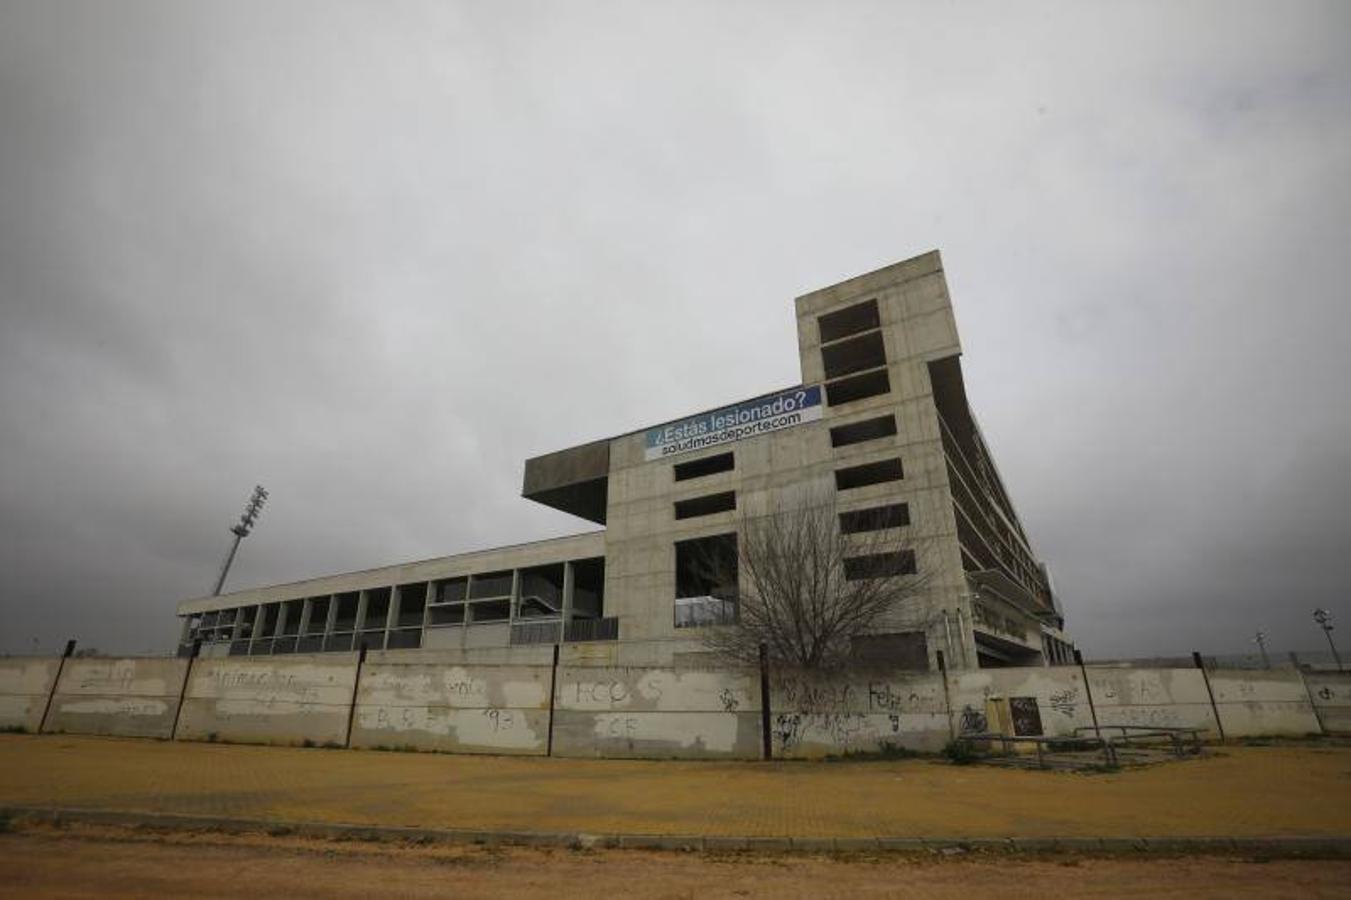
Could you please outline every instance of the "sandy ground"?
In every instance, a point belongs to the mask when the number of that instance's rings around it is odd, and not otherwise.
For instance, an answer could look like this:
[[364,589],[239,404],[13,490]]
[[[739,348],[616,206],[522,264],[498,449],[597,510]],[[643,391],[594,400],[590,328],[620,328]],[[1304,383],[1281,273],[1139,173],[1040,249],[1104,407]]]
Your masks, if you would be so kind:
[[633,851],[585,851],[395,846],[280,838],[194,834],[151,835],[128,830],[73,826],[63,830],[35,827],[0,836],[0,897],[51,898],[168,896],[341,898],[374,896],[483,898],[510,897],[532,898],[593,897],[656,898],[786,897],[1041,898],[1051,895],[1080,898],[1299,897],[1303,900],[1351,896],[1351,861],[1262,861],[1233,858],[1126,859],[954,857],[717,856]]
[[1079,774],[954,766],[933,760],[815,763],[677,762],[489,757],[268,747],[61,736],[0,735],[0,805],[54,806],[271,819],[478,829],[769,836],[879,836],[976,837],[1040,836],[1351,835],[1351,746],[1326,744],[1224,747],[1205,758],[1110,774]]

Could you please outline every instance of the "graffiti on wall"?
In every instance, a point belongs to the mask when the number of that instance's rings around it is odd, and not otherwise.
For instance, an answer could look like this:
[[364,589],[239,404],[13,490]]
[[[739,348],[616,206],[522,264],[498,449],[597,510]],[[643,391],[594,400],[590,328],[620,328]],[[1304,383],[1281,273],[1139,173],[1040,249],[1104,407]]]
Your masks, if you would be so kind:
[[1013,728],[1015,736],[1037,736],[1043,734],[1043,729],[1037,699],[1033,697],[1010,697],[1009,702],[1010,713],[1012,720]]
[[877,717],[855,713],[781,713],[773,718],[772,737],[776,745],[784,751],[789,751],[806,743],[824,743],[846,749],[863,745],[873,745],[890,734],[900,734],[900,715],[885,716],[880,722]]
[[959,731],[963,734],[976,734],[988,732],[988,722],[985,713],[969,705],[965,705],[960,716]]
[[1049,706],[1054,710],[1069,718],[1073,717],[1077,709],[1079,692],[1078,687],[1069,687],[1063,690],[1052,693],[1049,698]]

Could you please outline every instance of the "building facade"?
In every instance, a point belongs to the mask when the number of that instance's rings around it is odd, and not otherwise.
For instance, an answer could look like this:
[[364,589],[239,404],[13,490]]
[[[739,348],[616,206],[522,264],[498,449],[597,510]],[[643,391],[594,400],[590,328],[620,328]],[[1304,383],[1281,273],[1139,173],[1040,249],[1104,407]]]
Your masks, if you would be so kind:
[[960,361],[961,350],[940,256],[936,251],[796,298],[801,384],[714,410],[526,460],[522,495],[604,527],[572,536],[186,601],[179,606],[182,653],[199,640],[207,656],[352,651],[355,647],[416,651],[442,661],[521,662],[547,660],[556,645],[569,661],[624,665],[669,664],[707,659],[703,631],[736,618],[736,591],[714,589],[690,560],[736,552],[737,534],[748,519],[826,497],[846,532],[879,531],[888,549],[858,572],[922,572],[922,585],[855,642],[859,655],[870,662],[913,669],[959,668],[1066,663],[1073,652],[1048,572],[1035,555],[967,402]]

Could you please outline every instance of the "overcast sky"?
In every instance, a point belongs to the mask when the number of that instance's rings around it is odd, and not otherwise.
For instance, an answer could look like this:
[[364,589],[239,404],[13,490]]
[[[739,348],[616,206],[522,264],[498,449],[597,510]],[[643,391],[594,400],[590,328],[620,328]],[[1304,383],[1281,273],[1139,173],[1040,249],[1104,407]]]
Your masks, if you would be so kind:
[[968,393],[1037,550],[1051,566],[1072,633],[1091,656],[1247,651],[1259,626],[1279,649],[1323,647],[1309,611],[1324,604],[1351,628],[1351,3],[610,3],[0,2],[0,652],[54,651],[69,636],[107,651],[167,651],[176,637],[175,604],[208,592],[250,488],[265,483],[273,496],[230,575],[236,589],[558,535],[594,526],[519,498],[523,459],[798,382],[792,297],[936,247],[942,251],[963,343]]

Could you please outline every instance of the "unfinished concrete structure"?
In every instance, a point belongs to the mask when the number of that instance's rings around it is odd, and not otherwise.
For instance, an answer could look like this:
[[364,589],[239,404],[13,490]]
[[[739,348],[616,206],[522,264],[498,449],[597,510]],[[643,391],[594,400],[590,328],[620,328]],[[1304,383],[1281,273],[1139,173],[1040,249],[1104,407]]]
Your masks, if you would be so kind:
[[802,384],[718,409],[525,461],[523,496],[604,526],[602,531],[187,601],[179,606],[182,648],[201,638],[208,656],[352,651],[356,648],[416,650],[439,662],[541,663],[560,645],[565,665],[655,665],[702,661],[702,630],[736,618],[736,597],[702,582],[688,558],[696,552],[734,552],[740,521],[827,492],[836,503],[843,531],[884,531],[893,552],[869,570],[924,571],[924,587],[855,643],[860,657],[892,668],[933,669],[940,651],[955,669],[1066,663],[1073,653],[1047,572],[1030,545],[966,399],[956,327],[939,253],[932,252],[803,296],[795,301]]

